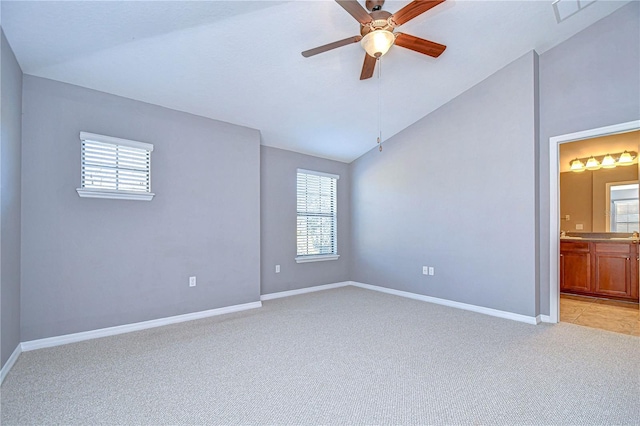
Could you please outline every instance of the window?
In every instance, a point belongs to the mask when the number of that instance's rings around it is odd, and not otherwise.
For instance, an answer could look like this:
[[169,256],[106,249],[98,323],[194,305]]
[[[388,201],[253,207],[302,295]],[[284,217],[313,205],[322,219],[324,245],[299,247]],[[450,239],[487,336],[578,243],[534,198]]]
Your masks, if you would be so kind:
[[297,253],[296,262],[300,263],[313,261],[334,260],[338,259],[337,248],[337,182],[339,176],[331,174],[306,170],[298,169],[297,174]]
[[81,197],[139,200],[151,200],[155,194],[151,193],[150,180],[150,157],[153,150],[153,144],[94,134],[81,131],[80,138],[82,142],[81,159],[81,187],[76,190]]
[[639,221],[638,183],[626,182],[607,183],[608,191],[608,197],[610,201],[611,216],[610,227],[610,232],[620,232],[629,233],[639,231],[640,226]]
[[639,231],[639,225],[638,221],[639,215],[639,206],[638,199],[634,199],[632,200],[617,200],[613,201],[612,218],[612,232],[624,232],[626,233]]

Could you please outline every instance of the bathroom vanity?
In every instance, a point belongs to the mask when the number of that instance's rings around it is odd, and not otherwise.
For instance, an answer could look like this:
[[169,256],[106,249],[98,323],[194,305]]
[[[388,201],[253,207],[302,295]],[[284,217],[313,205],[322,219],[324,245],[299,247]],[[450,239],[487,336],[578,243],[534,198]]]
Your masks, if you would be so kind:
[[561,292],[578,294],[590,296],[611,298],[638,302],[638,263],[639,259],[638,244],[638,238],[630,236],[620,236],[616,237],[609,233],[585,233],[581,236],[569,235],[560,237],[560,284]]

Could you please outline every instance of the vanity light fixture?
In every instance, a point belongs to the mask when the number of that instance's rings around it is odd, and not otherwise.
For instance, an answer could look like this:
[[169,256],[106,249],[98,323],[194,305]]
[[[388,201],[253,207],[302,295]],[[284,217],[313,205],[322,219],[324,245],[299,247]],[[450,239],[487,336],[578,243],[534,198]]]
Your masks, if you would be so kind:
[[627,166],[636,163],[637,157],[637,152],[633,151],[626,151],[619,153],[609,154],[609,153],[604,156],[593,156],[581,158],[576,158],[570,162],[570,170],[574,172],[581,172],[585,170],[589,170],[593,171],[601,168],[610,169],[619,166]]
[[571,162],[570,170],[576,172],[581,172],[585,170],[585,166],[583,162],[577,158]]
[[617,165],[624,166],[632,165],[634,157],[628,151],[624,151],[620,156],[618,160]]
[[616,166],[616,162],[614,158],[609,154],[607,154],[603,159],[601,163],[601,166],[604,168],[615,168]]
[[596,170],[600,169],[600,162],[592,156],[587,160],[586,166],[585,166],[587,170]]

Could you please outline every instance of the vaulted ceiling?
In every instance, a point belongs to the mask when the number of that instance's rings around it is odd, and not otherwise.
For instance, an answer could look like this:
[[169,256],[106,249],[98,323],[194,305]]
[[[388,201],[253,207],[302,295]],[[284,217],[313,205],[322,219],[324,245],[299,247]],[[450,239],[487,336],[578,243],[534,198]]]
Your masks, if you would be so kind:
[[[304,50],[359,34],[359,24],[334,1],[1,1],[1,17],[3,29],[24,73],[69,83],[261,130],[262,144],[347,162],[352,161],[376,145],[379,123],[385,139],[392,136],[532,49],[541,54],[629,2],[595,0],[578,13],[558,23],[551,1],[473,1],[449,0],[401,26],[402,31],[447,45],[447,50],[437,59],[395,46],[382,58],[382,79],[358,80],[365,53],[357,43],[305,59],[300,55]],[[393,13],[410,2],[388,0],[383,8]],[[379,95],[383,104],[382,117],[377,116]]]

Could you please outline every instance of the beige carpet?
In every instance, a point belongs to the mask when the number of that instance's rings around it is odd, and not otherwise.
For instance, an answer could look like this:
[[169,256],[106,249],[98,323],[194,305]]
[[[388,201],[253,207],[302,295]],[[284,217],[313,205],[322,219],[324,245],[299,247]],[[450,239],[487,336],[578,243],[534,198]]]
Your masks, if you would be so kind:
[[351,287],[268,301],[260,309],[41,350],[23,353],[1,387],[1,424],[457,424],[591,424],[605,425],[640,424],[640,338],[566,324],[534,326]]

